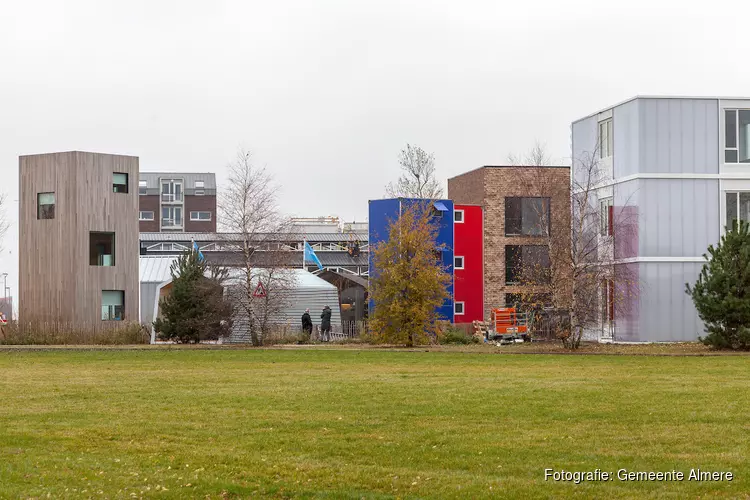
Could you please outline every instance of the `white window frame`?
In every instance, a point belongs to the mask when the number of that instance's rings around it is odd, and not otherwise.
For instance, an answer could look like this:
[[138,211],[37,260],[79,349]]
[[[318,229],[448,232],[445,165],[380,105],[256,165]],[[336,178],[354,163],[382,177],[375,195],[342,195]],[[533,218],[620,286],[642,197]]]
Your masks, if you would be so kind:
[[[212,215],[211,211],[191,211],[190,214],[190,221],[205,222],[210,222],[212,219]],[[208,219],[203,218],[199,218],[201,213],[205,214],[207,213],[209,217],[208,218]]]
[[139,196],[147,195],[147,181],[139,181]]
[[[170,179],[162,178],[159,183],[159,195],[162,204],[167,203],[171,203],[182,204],[185,196],[184,189],[184,183],[182,179]],[[180,188],[180,199],[176,198],[177,184]],[[169,185],[168,193],[163,193],[164,185]]]
[[613,156],[613,118],[610,117],[598,122],[598,130],[597,134],[600,158],[607,158]]
[[[139,221],[153,221],[154,219],[154,211],[139,211]],[[150,218],[146,217],[144,217],[144,214],[150,214]]]
[[600,230],[599,232],[601,236],[611,236],[610,227],[615,225],[613,220],[610,224],[609,215],[609,207],[613,205],[613,197],[612,196],[603,198],[599,199],[600,211]]
[[[744,108],[724,108],[723,111],[722,122],[723,128],[722,135],[724,139],[724,144],[723,149],[724,153],[722,157],[722,163],[733,165],[748,165],[750,162],[742,162],[740,158],[740,132],[739,111],[750,111],[750,109]],[[735,147],[727,147],[726,120],[727,113],[734,113],[735,133]],[[726,151],[733,151],[736,153],[737,161],[731,162],[726,161]],[[750,149],[750,144],[748,144],[748,149]]]
[[194,183],[194,194],[200,196],[204,195],[205,193],[205,181],[201,180],[196,180]]
[[[454,223],[464,223],[465,219],[465,211],[462,209],[457,209],[455,210],[454,211]],[[460,212],[461,215],[460,220],[457,220],[456,217]]]
[[[458,302],[454,302],[454,316],[465,315],[465,302],[463,301],[456,301]],[[459,303],[461,307],[461,313],[456,310]]]
[[[182,206],[176,205],[178,206],[163,205],[161,208],[160,219],[160,223],[162,228],[176,229],[184,227],[184,216]],[[178,209],[180,212],[180,223],[177,225],[175,216]],[[165,218],[163,215],[163,210],[168,209],[170,216]],[[163,222],[165,221],[169,222],[166,224]]]
[[726,217],[727,213],[727,199],[728,195],[734,195],[736,199],[736,220],[744,220],[750,224],[750,216],[746,219],[741,219],[741,215],[740,194],[750,194],[750,191],[746,190],[728,190],[724,192],[724,215],[724,224],[725,230],[731,230],[731,227],[729,227],[729,221]]
[[[454,255],[454,269],[458,270],[462,270],[465,269],[465,258],[464,256],[460,256]],[[459,267],[457,263],[457,258],[461,260],[461,264]]]

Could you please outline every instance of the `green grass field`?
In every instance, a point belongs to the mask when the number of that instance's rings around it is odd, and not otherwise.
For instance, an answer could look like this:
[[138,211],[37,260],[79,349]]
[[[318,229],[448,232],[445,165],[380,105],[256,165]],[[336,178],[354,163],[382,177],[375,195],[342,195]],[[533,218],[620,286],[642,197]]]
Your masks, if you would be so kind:
[[[505,496],[518,498],[581,497],[744,497],[750,489],[750,356],[692,357],[519,355],[448,352],[407,352],[376,350],[237,350],[145,349],[40,352],[19,350],[0,352],[0,498],[206,498],[292,497],[313,498],[475,498]],[[588,482],[583,484],[544,482],[544,468],[575,470],[688,471],[692,468],[735,473],[732,482]]]

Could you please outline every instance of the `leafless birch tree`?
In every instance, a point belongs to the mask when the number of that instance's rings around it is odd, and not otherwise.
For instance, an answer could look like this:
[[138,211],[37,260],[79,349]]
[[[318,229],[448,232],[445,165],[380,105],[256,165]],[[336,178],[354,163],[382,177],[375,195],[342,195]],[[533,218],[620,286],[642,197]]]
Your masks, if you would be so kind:
[[277,205],[278,188],[271,174],[265,168],[255,167],[250,152],[240,149],[234,162],[229,165],[229,176],[227,188],[222,193],[219,206],[222,216],[222,228],[229,233],[220,244],[227,250],[237,252],[240,256],[239,277],[232,288],[231,297],[235,305],[235,328],[242,328],[245,320],[253,346],[260,346],[267,335],[275,317],[286,304],[289,292],[294,285],[292,252],[284,250],[283,244],[294,239],[289,218],[282,216]]
[[399,163],[403,172],[396,184],[390,183],[386,188],[386,194],[390,197],[420,198],[429,199],[440,199],[443,195],[443,189],[436,177],[435,170],[434,155],[426,152],[420,147],[407,144],[405,149],[401,150],[399,157]]
[[3,241],[6,234],[8,230],[10,225],[8,221],[7,214],[7,199],[8,199],[6,194],[0,194],[0,251],[4,250],[3,249]]
[[[554,309],[566,311],[567,321],[561,327],[557,334],[567,348],[578,349],[584,337],[585,332],[608,326],[615,316],[615,309],[618,316],[628,312],[639,292],[638,275],[628,264],[617,261],[634,255],[633,237],[637,228],[637,213],[628,198],[620,207],[614,206],[612,195],[604,196],[602,189],[609,177],[600,163],[598,149],[573,160],[573,176],[568,186],[546,173],[544,168],[532,169],[520,179],[528,196],[548,196],[551,200],[570,198],[570,211],[564,214],[544,203],[532,203],[539,228],[536,234],[540,235],[539,241],[547,247],[549,258],[547,262],[531,262],[518,271],[525,285],[540,285],[540,277],[546,278],[543,285],[551,292]],[[537,145],[528,156],[534,166],[548,165],[544,148]],[[571,229],[563,231],[554,230],[562,225]],[[531,286],[527,295],[539,291]]]

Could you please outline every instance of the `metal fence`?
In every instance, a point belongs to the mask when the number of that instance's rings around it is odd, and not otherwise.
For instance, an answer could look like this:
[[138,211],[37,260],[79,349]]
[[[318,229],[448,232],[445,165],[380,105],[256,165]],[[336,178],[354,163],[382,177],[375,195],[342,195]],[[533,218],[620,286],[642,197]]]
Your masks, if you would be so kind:
[[534,340],[559,340],[558,334],[562,332],[570,329],[570,324],[569,313],[567,310],[555,309],[543,309],[545,310],[529,311],[529,329]]

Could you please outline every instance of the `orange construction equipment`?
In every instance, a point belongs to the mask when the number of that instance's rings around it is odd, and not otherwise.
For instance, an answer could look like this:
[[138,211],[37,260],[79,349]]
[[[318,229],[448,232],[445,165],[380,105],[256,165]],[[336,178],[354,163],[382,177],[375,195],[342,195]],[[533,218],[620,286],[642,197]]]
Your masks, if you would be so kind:
[[518,313],[515,308],[496,308],[491,311],[491,324],[496,335],[505,335],[509,334],[514,335],[523,334],[527,334],[527,318],[525,313]]

